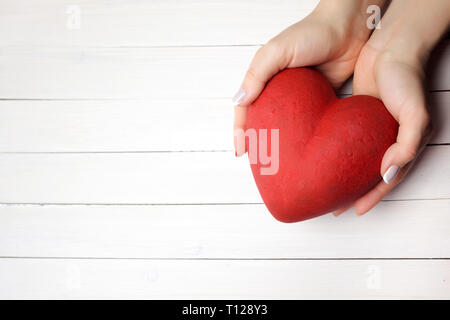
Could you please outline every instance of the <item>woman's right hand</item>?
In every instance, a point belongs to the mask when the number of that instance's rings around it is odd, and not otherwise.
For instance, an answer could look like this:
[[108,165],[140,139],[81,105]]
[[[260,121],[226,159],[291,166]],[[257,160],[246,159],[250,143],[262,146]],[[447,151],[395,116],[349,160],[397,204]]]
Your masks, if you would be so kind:
[[[352,74],[361,49],[369,37],[371,30],[367,27],[366,22],[368,16],[366,12],[369,0],[360,1],[348,0],[322,0],[312,13],[304,19],[286,29],[258,50],[253,59],[242,83],[241,87],[233,99],[235,107],[234,130],[239,129],[245,130],[247,107],[258,97],[268,80],[281,69],[306,66],[315,66],[330,82],[335,88],[340,87],[347,78]],[[370,3],[382,6],[384,0],[378,0]],[[236,149],[236,137],[235,140],[236,156],[241,156]]]

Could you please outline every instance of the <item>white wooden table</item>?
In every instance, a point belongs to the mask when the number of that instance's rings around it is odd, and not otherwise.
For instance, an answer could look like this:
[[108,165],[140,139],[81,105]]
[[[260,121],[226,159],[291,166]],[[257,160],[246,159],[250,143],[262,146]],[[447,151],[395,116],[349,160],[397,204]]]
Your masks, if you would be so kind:
[[[232,106],[229,99],[237,88],[252,56],[260,44],[309,13],[317,1],[184,0],[180,1],[156,0],[115,1],[87,0],[0,0],[0,298],[363,298],[450,298],[450,45],[443,43],[439,53],[432,59],[435,66],[428,76],[433,117],[436,129],[432,140],[407,180],[370,213],[360,218],[348,213],[338,218],[328,215],[298,224],[282,224],[272,218],[261,202],[246,159],[235,159],[232,149]],[[341,93],[350,93],[348,85]]]

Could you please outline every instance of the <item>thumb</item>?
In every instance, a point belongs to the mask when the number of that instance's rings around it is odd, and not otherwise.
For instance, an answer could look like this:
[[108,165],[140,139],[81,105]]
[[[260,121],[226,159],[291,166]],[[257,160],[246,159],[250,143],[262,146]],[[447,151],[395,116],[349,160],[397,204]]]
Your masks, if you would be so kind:
[[410,164],[425,147],[431,133],[430,117],[424,103],[420,102],[414,106],[410,105],[407,112],[400,115],[399,120],[399,129],[396,143],[389,147],[383,158],[380,171],[385,183],[390,184],[394,181],[399,182],[410,168]]
[[271,40],[265,45],[263,47],[259,48],[250,64],[240,88],[233,98],[233,103],[242,107],[248,106],[258,97],[268,80],[274,75],[288,65],[290,58],[288,44],[284,41]]
[[290,58],[288,52],[289,51],[286,42],[280,42],[272,40],[257,51],[246,74],[240,89],[238,91],[233,98],[233,102],[236,106],[234,112],[234,130],[235,134],[234,143],[236,156],[242,156],[245,152],[242,148],[238,148],[238,143],[236,133],[245,129],[247,111],[247,107],[258,97],[268,80],[279,71],[287,67]]
[[408,122],[404,124],[400,124],[397,142],[392,145],[386,152],[383,158],[381,168],[381,172],[384,182],[388,184],[397,179],[400,181],[406,173],[409,166],[405,166],[414,160],[417,156],[425,147],[431,132],[431,127],[428,113],[425,110],[422,115],[419,116],[413,121]]
[[368,211],[374,206],[391,190],[402,181],[418,155],[426,145],[431,132],[430,118],[426,107],[424,91],[422,86],[421,75],[417,68],[411,68],[407,64],[394,62],[387,64],[379,64],[380,69],[377,71],[376,80],[377,86],[379,90],[379,95],[389,111],[399,123],[399,128],[396,142],[388,148],[383,157],[380,170],[380,173],[384,181],[379,183],[365,195],[355,202],[355,210],[359,216]]
[[385,104],[387,108],[399,123],[399,128],[396,142],[385,152],[380,169],[383,179],[385,183],[395,185],[402,180],[403,176],[407,173],[411,163],[423,149],[426,145],[431,133],[430,117],[426,105],[425,96],[422,79],[423,75],[422,69],[419,63],[414,64],[388,60],[387,62],[382,60],[379,64],[376,73],[376,80],[381,99]]

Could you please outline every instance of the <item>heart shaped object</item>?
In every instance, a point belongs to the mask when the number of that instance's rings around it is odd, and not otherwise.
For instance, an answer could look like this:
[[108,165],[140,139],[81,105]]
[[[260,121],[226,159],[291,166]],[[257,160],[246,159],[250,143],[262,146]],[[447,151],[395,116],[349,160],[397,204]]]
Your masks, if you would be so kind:
[[[268,209],[277,220],[284,222],[295,222],[319,216],[350,204],[373,188],[381,180],[380,167],[384,153],[396,140],[398,125],[380,100],[373,97],[361,95],[338,99],[328,81],[317,71],[307,68],[293,68],[281,71],[270,80],[258,98],[248,109],[247,116],[246,138],[253,175],[260,193]],[[255,135],[254,139],[250,139],[252,131]]]

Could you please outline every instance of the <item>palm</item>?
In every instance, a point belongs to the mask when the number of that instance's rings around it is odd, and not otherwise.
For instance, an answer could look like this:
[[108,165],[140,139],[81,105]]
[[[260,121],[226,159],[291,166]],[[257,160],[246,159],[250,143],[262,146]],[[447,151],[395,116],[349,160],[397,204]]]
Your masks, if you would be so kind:
[[[245,130],[247,108],[259,95],[267,81],[280,70],[287,68],[310,66],[315,66],[331,83],[335,88],[339,87],[353,72],[359,52],[365,41],[362,35],[354,36],[344,28],[338,30],[334,24],[325,22],[316,15],[312,14],[298,23],[291,26],[278,35],[257,51],[247,72],[241,87],[234,99],[236,104],[235,110],[234,127],[235,132],[239,130]],[[236,152],[237,157],[244,153]],[[236,147],[236,136],[235,138],[235,149]]]
[[[399,123],[399,134],[396,142],[385,153],[380,170],[380,174],[386,171],[396,153],[402,152],[405,158],[412,159],[429,136],[428,115],[423,107],[425,103],[422,89],[420,69],[412,63],[399,62],[390,54],[380,56],[377,51],[367,45],[361,52],[355,67],[353,94],[365,94],[377,97],[381,99],[390,113]],[[355,202],[355,208],[358,213],[364,213],[375,205],[393,188],[399,183],[407,172],[413,162],[409,162],[404,168],[395,183],[389,184],[381,182],[372,190]],[[342,208],[336,212],[341,213],[346,208]]]
[[299,67],[303,66],[314,65],[321,73],[325,75],[335,88],[340,86],[353,72],[358,55],[364,42],[357,39],[348,39],[348,37],[339,34],[330,26],[325,26],[322,22],[307,18],[306,19],[292,26],[283,32],[274,39],[276,41],[282,41],[286,34],[297,33],[296,41],[292,42],[288,50],[286,67]]
[[421,95],[422,90],[420,80],[421,76],[417,68],[405,63],[396,61],[390,58],[378,59],[376,66],[375,63],[377,52],[369,47],[362,50],[355,67],[354,82],[353,88],[354,94],[366,94],[380,98],[384,103],[388,110],[397,121],[400,121],[402,116],[406,117],[411,109],[407,106],[418,103],[414,99],[423,99],[417,95]]

